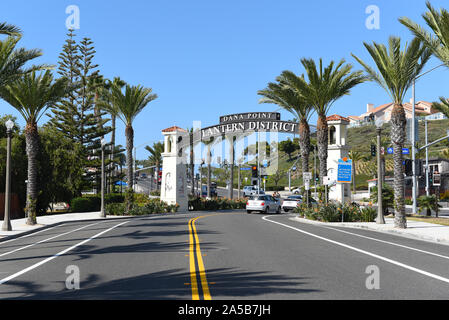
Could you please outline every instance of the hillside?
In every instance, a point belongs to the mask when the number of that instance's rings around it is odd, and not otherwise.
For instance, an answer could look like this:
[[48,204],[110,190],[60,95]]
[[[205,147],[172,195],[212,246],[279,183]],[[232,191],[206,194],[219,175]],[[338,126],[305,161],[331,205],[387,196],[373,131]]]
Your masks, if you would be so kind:
[[[376,143],[376,127],[372,125],[360,127],[348,128],[347,143],[356,151],[361,152],[365,159],[356,163],[356,180],[358,189],[367,189],[367,184],[366,180],[371,179],[376,176],[377,168],[376,159],[371,156],[370,151],[370,145]],[[288,179],[287,172],[293,165],[298,158],[299,151],[295,151],[290,159],[287,154],[279,151],[279,157],[277,165],[279,178],[278,185],[283,186],[288,186]],[[449,118],[444,120],[428,121],[428,140],[431,142],[448,134],[446,132],[449,128]],[[441,157],[440,152],[449,147],[449,142],[444,141],[432,146],[429,150],[430,157]],[[301,168],[301,161],[296,162],[297,171],[292,173],[292,177],[291,184],[293,187],[302,185]],[[390,124],[384,124],[382,131],[382,135],[386,148],[390,146],[390,132],[391,128]],[[386,162],[387,175],[393,175],[393,162],[392,155],[385,154]],[[424,131],[425,126],[423,120],[419,124],[419,146],[424,145],[425,139]],[[243,185],[248,184],[250,180],[250,171],[241,171]],[[267,186],[275,186],[275,174],[268,177]],[[313,172],[313,152],[311,152],[309,162],[311,171]],[[215,168],[215,172],[219,177],[224,169]],[[418,154],[418,158],[425,158],[425,153]],[[236,171],[234,182],[237,187],[237,173]],[[224,182],[218,181],[219,185],[224,185]],[[405,147],[411,147],[408,143]],[[245,177],[248,178],[245,183]],[[216,179],[225,181],[225,179]]]

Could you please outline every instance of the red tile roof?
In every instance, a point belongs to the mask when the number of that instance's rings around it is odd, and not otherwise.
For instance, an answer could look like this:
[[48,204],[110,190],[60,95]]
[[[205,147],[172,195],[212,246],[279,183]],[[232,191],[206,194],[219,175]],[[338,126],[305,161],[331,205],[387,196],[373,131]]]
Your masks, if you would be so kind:
[[328,121],[336,121],[341,120],[349,122],[349,119],[339,115],[334,114],[334,115],[329,116],[325,119]]
[[172,127],[162,130],[162,132],[170,132],[177,131],[186,132],[188,131],[184,129],[177,126],[172,126]]

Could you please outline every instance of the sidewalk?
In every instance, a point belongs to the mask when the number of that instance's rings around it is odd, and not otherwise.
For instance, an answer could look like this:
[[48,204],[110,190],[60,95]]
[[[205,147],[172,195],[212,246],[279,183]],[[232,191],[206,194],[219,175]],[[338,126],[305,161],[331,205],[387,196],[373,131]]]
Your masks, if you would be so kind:
[[422,222],[407,220],[407,229],[400,229],[394,228],[394,222],[393,218],[386,218],[386,224],[377,224],[374,222],[333,222],[331,223],[315,221],[298,217],[294,217],[290,219],[305,223],[322,225],[324,226],[345,227],[371,230],[386,233],[390,233],[409,238],[428,241],[441,243],[442,244],[449,245],[449,226],[447,226]]
[[[11,220],[12,231],[2,231],[1,227],[3,224],[3,220],[0,220],[0,243],[6,237],[16,236],[21,235],[27,234],[40,229],[65,222],[73,221],[92,220],[96,220],[105,219],[100,217],[100,211],[96,212],[74,213],[55,214],[44,216],[37,216],[37,224],[32,226],[26,224],[27,218],[17,219]],[[109,219],[113,219],[130,218],[130,216],[109,216],[109,215],[105,218]]]

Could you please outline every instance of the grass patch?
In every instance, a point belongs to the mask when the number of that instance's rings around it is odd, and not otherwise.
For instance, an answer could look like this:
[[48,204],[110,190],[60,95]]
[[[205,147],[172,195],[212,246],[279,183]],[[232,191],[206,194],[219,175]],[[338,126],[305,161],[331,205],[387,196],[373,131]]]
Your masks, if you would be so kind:
[[447,218],[441,218],[431,217],[416,215],[410,215],[412,216],[407,215],[407,220],[430,223],[442,225],[449,226],[449,219]]

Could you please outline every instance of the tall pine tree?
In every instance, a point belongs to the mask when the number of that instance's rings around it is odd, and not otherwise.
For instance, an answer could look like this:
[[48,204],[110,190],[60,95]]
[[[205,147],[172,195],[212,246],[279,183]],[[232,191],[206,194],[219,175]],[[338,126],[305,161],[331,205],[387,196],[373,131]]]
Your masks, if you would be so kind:
[[100,159],[101,138],[110,132],[111,128],[105,125],[110,120],[105,117],[106,113],[100,107],[96,106],[96,100],[99,90],[104,84],[103,77],[99,74],[98,65],[93,63],[95,52],[93,42],[88,38],[84,38],[78,45],[74,39],[75,35],[70,29],[60,57],[58,72],[61,76],[69,79],[70,83],[76,86],[64,100],[52,109],[53,115],[51,124],[69,138],[81,145],[81,149],[85,160],[84,167],[84,184],[81,188],[88,188],[93,187],[99,191],[99,171],[101,166]]

